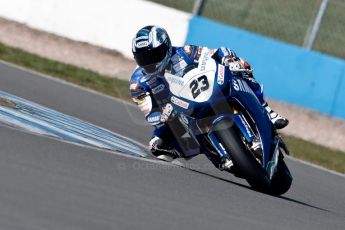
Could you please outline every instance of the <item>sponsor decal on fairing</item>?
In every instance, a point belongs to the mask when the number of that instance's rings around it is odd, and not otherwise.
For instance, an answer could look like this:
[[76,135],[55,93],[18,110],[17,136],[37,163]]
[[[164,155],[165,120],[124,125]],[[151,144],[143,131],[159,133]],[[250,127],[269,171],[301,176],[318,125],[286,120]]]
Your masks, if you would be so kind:
[[240,91],[244,92],[249,93],[256,97],[256,96],[248,85],[248,84],[240,80],[237,80],[233,79],[233,86],[235,90],[236,91]]
[[167,73],[166,72],[164,76],[165,78],[169,84],[173,84],[173,85],[175,84],[180,86],[184,86],[185,83],[184,82],[182,78],[178,77],[177,77],[174,75]]
[[198,67],[200,71],[205,71],[207,62],[208,61],[210,57],[209,53],[209,49],[206,47],[204,47],[201,52],[201,57],[200,55],[199,63]]
[[217,78],[217,82],[219,85],[223,85],[224,81],[224,75],[225,67],[222,65],[218,64],[218,71]]
[[188,109],[189,105],[189,103],[182,100],[174,96],[171,97],[171,102],[176,105],[182,108],[187,109]]
[[253,135],[251,129],[248,124],[246,120],[242,117],[242,115],[239,116],[239,117],[246,130],[247,133],[250,138],[254,136]]

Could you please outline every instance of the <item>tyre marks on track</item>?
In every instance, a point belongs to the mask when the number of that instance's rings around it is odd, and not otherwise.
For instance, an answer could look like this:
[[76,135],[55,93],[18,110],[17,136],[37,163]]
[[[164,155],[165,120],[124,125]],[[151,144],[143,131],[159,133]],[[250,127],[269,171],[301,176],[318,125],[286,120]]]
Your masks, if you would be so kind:
[[0,91],[0,124],[6,125],[12,127],[40,135],[46,136],[81,145],[95,147],[100,149],[122,153],[140,157],[146,157],[147,155],[143,147],[131,140],[118,134],[89,123],[53,110],[2,91]]

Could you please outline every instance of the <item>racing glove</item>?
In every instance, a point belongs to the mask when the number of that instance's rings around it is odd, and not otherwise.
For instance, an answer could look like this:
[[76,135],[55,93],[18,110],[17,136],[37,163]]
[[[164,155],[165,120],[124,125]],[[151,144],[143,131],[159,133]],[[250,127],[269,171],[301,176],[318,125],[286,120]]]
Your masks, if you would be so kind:
[[253,70],[249,64],[248,62],[241,58],[230,56],[226,56],[222,58],[222,61],[223,65],[228,66],[231,72],[235,75],[241,74],[243,78],[244,77],[252,77],[252,74]]

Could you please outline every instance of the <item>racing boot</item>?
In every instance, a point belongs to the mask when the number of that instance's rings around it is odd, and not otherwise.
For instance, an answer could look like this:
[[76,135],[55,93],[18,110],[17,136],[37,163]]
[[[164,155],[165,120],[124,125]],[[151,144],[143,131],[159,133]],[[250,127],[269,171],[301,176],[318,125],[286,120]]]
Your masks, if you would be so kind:
[[281,129],[285,127],[289,124],[289,120],[283,117],[277,113],[272,110],[268,105],[267,102],[263,105],[264,107],[268,113],[271,120],[276,129]]
[[181,155],[179,151],[165,143],[160,137],[154,136],[149,143],[149,147],[152,154],[157,158],[161,160],[168,161],[168,162],[172,161],[177,158],[181,157]]

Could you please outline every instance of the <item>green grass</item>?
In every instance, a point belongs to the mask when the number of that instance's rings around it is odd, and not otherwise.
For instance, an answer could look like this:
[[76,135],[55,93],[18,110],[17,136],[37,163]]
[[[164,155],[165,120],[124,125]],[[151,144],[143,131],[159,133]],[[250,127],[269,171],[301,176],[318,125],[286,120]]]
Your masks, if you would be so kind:
[[192,12],[194,4],[194,0],[148,0],[154,2],[167,6],[181,10],[187,12]]
[[54,61],[26,52],[22,50],[6,46],[0,42],[0,59],[23,66],[36,71],[71,82],[112,96],[127,100],[130,99],[130,96],[128,88],[128,83],[127,81],[111,78],[107,76],[102,75],[95,72],[67,64],[64,64],[60,62]]
[[290,136],[284,136],[284,140],[288,146],[290,151],[290,155],[296,158],[304,160],[333,170],[338,172],[345,173],[345,153],[340,151],[332,150],[328,148],[294,137]]
[[[128,101],[130,97],[129,95],[128,82],[123,80],[113,79],[88,70],[46,59],[15,48],[8,47],[0,43],[0,59],[40,72],[80,85],[103,93],[112,96],[124,99]],[[345,173],[345,153],[338,151],[334,151],[324,147],[290,136],[286,136],[285,139],[289,147],[292,156],[296,157],[342,173]]]
[[317,37],[314,48],[315,49],[322,52],[331,54],[335,55],[339,57],[345,58],[345,0],[340,1],[330,1],[324,16],[323,19],[318,36]]
[[[225,0],[206,0],[202,16],[227,24],[280,40],[302,46],[309,27],[312,25],[321,4],[321,0]],[[345,0],[334,0],[329,2],[314,48],[316,50],[343,58],[345,58],[345,13]],[[151,0],[151,1],[188,12],[192,12],[194,0]]]
[[[312,17],[317,9],[317,3],[319,0],[288,0],[239,0],[223,1],[223,5],[220,0],[208,0],[205,5],[204,16],[228,24],[278,39],[299,45],[303,45],[304,38]],[[225,4],[226,1],[232,4]]]
[[[303,43],[306,32],[311,21],[317,12],[320,0],[288,0],[230,0],[225,1],[221,0],[206,0],[202,16],[227,24],[228,24],[278,39],[292,43],[302,45]],[[152,1],[189,12],[193,5],[194,0],[175,0],[152,0]]]

